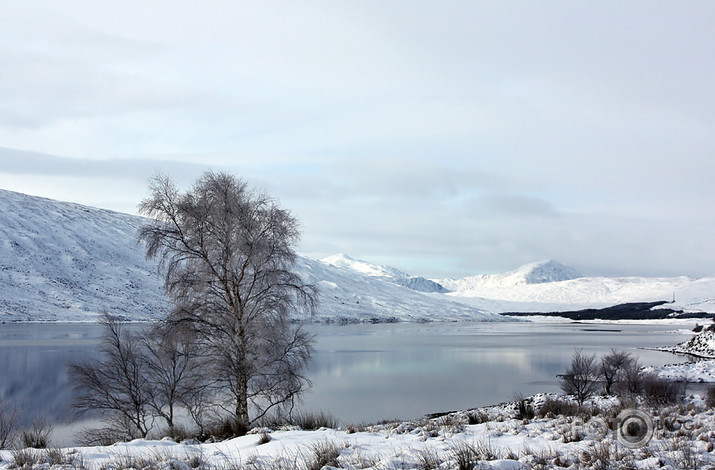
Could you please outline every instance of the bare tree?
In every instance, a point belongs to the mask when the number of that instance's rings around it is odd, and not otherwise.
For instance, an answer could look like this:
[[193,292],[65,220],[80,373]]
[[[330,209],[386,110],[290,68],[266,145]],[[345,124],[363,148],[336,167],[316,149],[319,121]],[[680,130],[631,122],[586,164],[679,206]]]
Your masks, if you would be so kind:
[[120,428],[129,437],[146,437],[151,426],[146,361],[141,349],[140,341],[130,333],[124,331],[116,319],[105,313],[99,322],[104,328],[104,333],[100,348],[102,359],[98,361],[69,364],[69,371],[75,389],[78,393],[74,405],[78,412],[99,411],[116,427]]
[[203,381],[202,367],[199,346],[196,340],[194,332],[185,327],[168,325],[162,323],[154,326],[142,339],[146,362],[148,405],[153,415],[163,419],[166,423],[170,435],[174,436],[174,431],[177,408],[182,406],[188,408],[191,415],[198,421],[197,413],[192,405],[191,397],[195,396],[197,391],[206,387]]
[[606,394],[612,394],[614,385],[621,383],[625,380],[626,371],[634,360],[633,356],[631,354],[624,351],[617,351],[611,348],[611,352],[601,358],[600,369],[600,373],[604,380]]
[[595,355],[585,355],[582,350],[578,350],[573,353],[570,367],[565,374],[561,375],[561,387],[564,392],[575,397],[579,405],[582,405],[584,401],[590,397],[598,390],[599,386],[597,379],[598,375],[598,369]]
[[292,272],[297,257],[292,247],[299,240],[298,222],[267,195],[251,192],[245,183],[228,174],[208,172],[201,176],[190,190],[181,194],[169,178],[158,176],[151,181],[150,196],[140,204],[140,212],[154,220],[140,230],[139,238],[146,243],[147,257],[159,257],[167,291],[175,304],[168,320],[176,324],[188,323],[198,335],[208,358],[213,379],[222,385],[231,400],[231,408],[238,423],[247,426],[252,422],[249,416],[249,404],[255,421],[275,407],[289,406],[308,383],[302,372],[312,352],[312,340],[304,331],[290,322],[290,314],[297,310],[313,313],[317,292],[314,286],[304,284],[298,275]]
[[11,406],[4,398],[0,398],[0,450],[8,448],[13,444],[17,430],[19,415],[19,411],[17,406]]
[[621,394],[627,394],[634,395],[642,393],[644,384],[645,375],[637,358],[632,358],[634,359],[625,365],[623,379],[617,386],[617,391]]

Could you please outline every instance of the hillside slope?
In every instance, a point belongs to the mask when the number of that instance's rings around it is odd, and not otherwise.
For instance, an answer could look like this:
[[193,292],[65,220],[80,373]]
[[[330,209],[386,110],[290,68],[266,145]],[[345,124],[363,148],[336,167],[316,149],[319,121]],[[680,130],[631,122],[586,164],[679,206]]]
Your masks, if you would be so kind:
[[[0,321],[92,321],[104,310],[131,320],[144,320],[161,317],[169,308],[157,270],[156,262],[145,260],[143,247],[136,242],[136,234],[144,218],[0,190]],[[505,321],[502,317],[462,304],[440,295],[429,295],[347,269],[300,257],[296,269],[306,281],[316,283],[321,291],[321,301],[315,318],[324,321],[369,321],[470,320]]]
[[409,275],[393,267],[375,264],[360,260],[356,260],[345,254],[337,254],[321,259],[322,262],[338,267],[346,268],[365,275],[370,276],[414,290],[422,292],[428,292],[445,293],[449,291],[446,288],[437,282],[418,276]]
[[0,190],[0,321],[79,321],[92,320],[103,310],[134,320],[156,318],[166,313],[167,305],[161,281],[156,273],[156,264],[145,260],[142,247],[137,244],[136,234],[144,219],[139,217]]

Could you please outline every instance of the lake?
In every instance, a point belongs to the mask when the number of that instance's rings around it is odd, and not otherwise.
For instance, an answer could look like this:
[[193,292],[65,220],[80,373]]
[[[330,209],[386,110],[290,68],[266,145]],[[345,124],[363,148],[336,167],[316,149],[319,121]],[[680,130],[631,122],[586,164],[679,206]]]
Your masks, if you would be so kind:
[[[681,326],[639,323],[621,324],[609,323],[585,324],[565,321],[529,323],[463,323],[320,325],[306,325],[316,338],[315,351],[308,374],[314,386],[304,397],[300,408],[311,411],[321,410],[333,414],[344,424],[371,422],[391,418],[416,418],[428,413],[476,407],[511,400],[517,392],[525,395],[560,389],[555,375],[565,371],[575,348],[581,348],[587,353],[603,354],[614,348],[627,350],[637,355],[643,365],[658,365],[686,361],[684,357],[640,348],[674,345],[689,338],[683,332],[696,323]],[[96,356],[101,329],[97,324],[0,324],[0,397],[20,405],[26,423],[43,416],[56,424],[53,443],[57,445],[70,444],[79,424],[64,425],[72,420],[72,387],[66,372],[66,363]]]

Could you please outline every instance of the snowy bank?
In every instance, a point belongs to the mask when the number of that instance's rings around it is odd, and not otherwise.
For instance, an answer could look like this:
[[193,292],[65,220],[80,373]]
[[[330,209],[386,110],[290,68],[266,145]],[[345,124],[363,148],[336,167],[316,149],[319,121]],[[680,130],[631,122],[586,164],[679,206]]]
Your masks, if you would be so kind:
[[[251,434],[222,442],[210,443],[140,440],[103,447],[81,447],[47,451],[32,450],[0,452],[0,470],[9,470],[20,467],[38,469],[183,469],[310,469],[331,468],[354,469],[441,469],[464,468],[499,469],[559,468],[705,468],[715,464],[715,410],[705,408],[692,396],[690,405],[662,407],[658,411],[643,408],[652,431],[652,438],[644,446],[632,448],[623,444],[622,427],[613,416],[622,416],[623,409],[615,399],[599,399],[587,405],[588,410],[597,404],[602,410],[596,415],[518,417],[515,403],[452,413],[432,419],[339,429],[322,429],[315,431],[258,429]],[[530,404],[537,407],[554,396],[538,395],[529,399]]]

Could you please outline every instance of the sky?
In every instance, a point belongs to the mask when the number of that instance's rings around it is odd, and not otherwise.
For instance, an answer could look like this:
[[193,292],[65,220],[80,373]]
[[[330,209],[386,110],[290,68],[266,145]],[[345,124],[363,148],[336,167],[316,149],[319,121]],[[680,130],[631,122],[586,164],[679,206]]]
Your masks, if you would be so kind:
[[556,259],[588,275],[715,276],[715,2],[705,1],[363,1],[66,1],[4,0],[0,18],[0,188],[131,213],[148,193],[148,180],[159,171],[186,189],[204,170],[227,171],[275,197],[300,220],[303,236],[297,251],[314,258],[340,253],[430,277],[452,277],[506,271],[535,260]]

